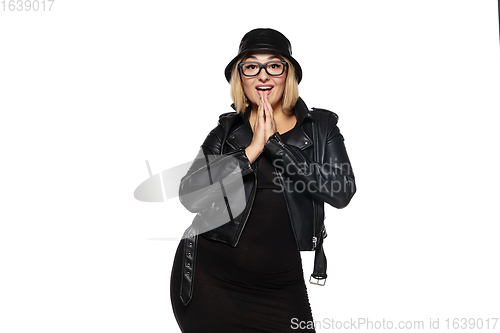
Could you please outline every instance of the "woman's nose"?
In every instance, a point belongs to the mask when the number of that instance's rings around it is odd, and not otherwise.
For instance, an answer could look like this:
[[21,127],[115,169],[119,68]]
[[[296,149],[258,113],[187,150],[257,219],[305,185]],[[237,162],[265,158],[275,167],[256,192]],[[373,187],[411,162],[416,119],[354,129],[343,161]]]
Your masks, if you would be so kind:
[[258,79],[262,81],[267,81],[269,78],[269,76],[266,71],[265,68],[261,68],[260,72],[258,76]]

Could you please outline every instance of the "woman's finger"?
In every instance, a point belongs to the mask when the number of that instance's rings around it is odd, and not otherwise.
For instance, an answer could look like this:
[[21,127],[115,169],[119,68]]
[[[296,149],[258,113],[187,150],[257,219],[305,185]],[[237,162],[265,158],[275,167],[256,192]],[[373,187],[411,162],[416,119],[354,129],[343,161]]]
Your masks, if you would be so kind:
[[265,119],[266,118],[265,109],[265,99],[264,94],[266,94],[262,91],[259,91],[260,100],[259,101],[259,105],[261,108],[262,113],[261,113],[263,118]]
[[261,98],[259,101],[259,105],[256,119],[259,121],[258,124],[260,126],[256,126],[255,131],[257,131],[264,127],[265,125],[265,119],[264,104],[262,96],[262,92],[259,92],[259,94]]
[[274,113],[271,105],[266,95],[264,98],[264,108],[266,111],[266,117],[267,115],[266,124],[266,130],[268,134],[268,137],[273,134],[277,131],[277,128],[276,123],[274,117]]
[[269,110],[272,117],[274,116],[272,107],[268,99],[268,97],[266,93],[264,100],[265,105],[266,103],[266,108]]
[[262,113],[264,106],[264,100],[263,102],[262,92],[260,91],[258,92],[260,97],[259,102],[258,112],[257,116],[259,117],[263,116],[263,111]]

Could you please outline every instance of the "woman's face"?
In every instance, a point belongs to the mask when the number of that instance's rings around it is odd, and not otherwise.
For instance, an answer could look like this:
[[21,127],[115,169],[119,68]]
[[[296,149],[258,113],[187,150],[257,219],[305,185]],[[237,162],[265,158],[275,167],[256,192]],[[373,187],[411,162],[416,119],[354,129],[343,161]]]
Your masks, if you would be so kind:
[[[243,89],[246,96],[254,107],[259,105],[260,98],[259,94],[259,90],[268,95],[268,99],[274,110],[276,107],[281,105],[287,74],[287,67],[281,76],[272,76],[268,74],[264,68],[262,68],[257,76],[249,77],[246,76],[240,71]],[[282,61],[276,54],[270,53],[254,53],[244,58],[242,62],[256,62],[263,64],[272,61]]]

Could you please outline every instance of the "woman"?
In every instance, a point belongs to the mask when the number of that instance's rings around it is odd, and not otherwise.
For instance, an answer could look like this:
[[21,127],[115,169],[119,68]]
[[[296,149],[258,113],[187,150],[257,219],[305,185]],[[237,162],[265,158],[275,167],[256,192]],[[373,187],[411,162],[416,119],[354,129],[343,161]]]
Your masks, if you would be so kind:
[[324,227],[324,202],[338,208],[346,207],[356,190],[353,175],[342,137],[337,126],[337,115],[330,111],[315,108],[310,112],[298,94],[298,85],[302,77],[301,67],[291,54],[291,46],[287,38],[279,32],[271,29],[256,29],[247,33],[241,41],[238,55],[226,66],[225,75],[230,84],[234,111],[220,115],[218,126],[211,131],[202,145],[199,154],[179,185],[180,200],[187,209],[197,214],[192,224],[186,231],[175,256],[171,279],[171,300],[175,316],[183,332],[314,332],[313,321],[303,274],[300,250],[316,250],[313,277],[317,284],[324,284],[326,277],[326,261],[322,244],[326,233]]

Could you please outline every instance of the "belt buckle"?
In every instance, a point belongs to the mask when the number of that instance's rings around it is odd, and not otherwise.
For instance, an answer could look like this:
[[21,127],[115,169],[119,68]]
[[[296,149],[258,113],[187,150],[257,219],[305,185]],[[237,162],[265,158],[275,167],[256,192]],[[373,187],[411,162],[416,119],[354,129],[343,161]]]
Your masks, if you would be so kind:
[[[326,282],[326,278],[316,278],[311,275],[310,278],[309,282],[312,284],[318,285],[320,286],[324,286]],[[311,281],[314,279],[316,281]],[[322,283],[320,282],[323,281]]]

